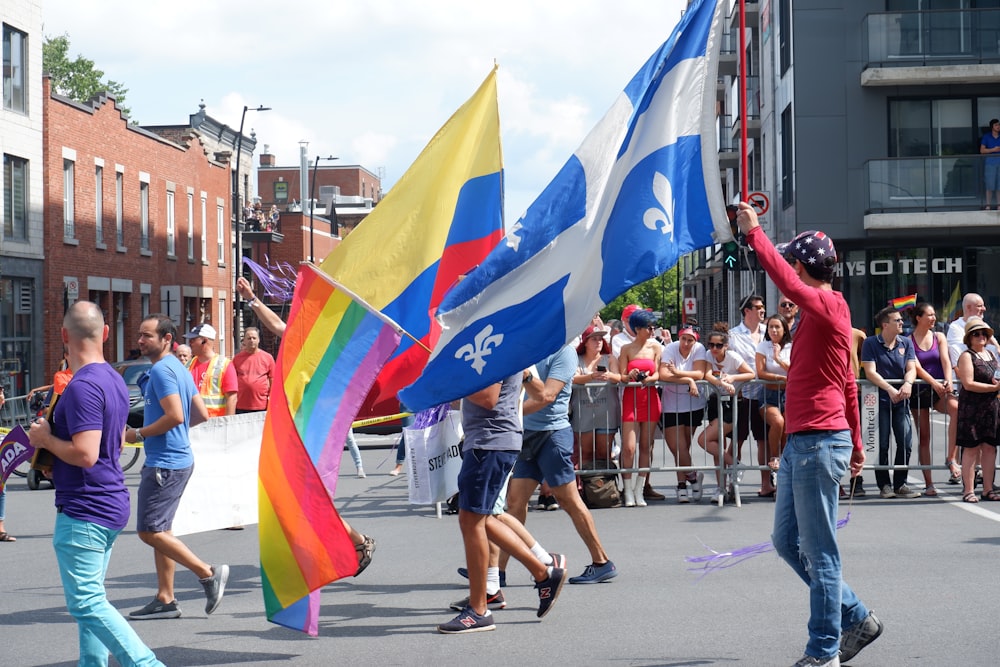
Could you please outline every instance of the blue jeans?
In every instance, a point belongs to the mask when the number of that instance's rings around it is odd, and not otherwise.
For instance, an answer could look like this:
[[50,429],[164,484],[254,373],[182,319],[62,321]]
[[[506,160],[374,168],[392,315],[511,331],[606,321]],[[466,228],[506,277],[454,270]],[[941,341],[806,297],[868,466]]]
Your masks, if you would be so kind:
[[356,468],[359,472],[363,468],[363,464],[361,454],[352,430],[349,429],[346,440],[346,444]]
[[810,588],[810,617],[808,625],[809,637],[805,653],[814,657],[827,659],[837,655],[842,631],[866,617],[869,611],[842,578],[840,557],[836,534],[840,480],[848,473],[853,445],[849,431],[812,431],[789,434],[779,469],[772,541],[777,552]]
[[72,518],[62,513],[57,513],[53,541],[68,610],[78,624],[79,648],[79,666],[84,667],[96,666],[107,667],[109,650],[121,665],[163,666],[153,653],[142,641],[127,621],[107,600],[104,582],[113,544],[120,531],[108,529],[97,524]]
[[[905,483],[908,473],[907,466],[911,457],[912,443],[912,425],[909,401],[901,401],[895,404],[879,401],[879,465],[888,465],[890,438],[890,427],[896,443],[892,481],[892,488],[897,489]],[[889,470],[875,470],[876,484],[880,489],[890,483]]]

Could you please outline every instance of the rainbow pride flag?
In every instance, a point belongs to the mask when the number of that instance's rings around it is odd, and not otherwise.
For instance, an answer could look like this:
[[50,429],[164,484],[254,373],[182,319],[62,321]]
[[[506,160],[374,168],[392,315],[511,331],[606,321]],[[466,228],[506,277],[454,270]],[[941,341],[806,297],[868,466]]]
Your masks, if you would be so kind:
[[891,299],[890,304],[897,310],[901,310],[905,308],[912,307],[916,305],[917,294],[912,294],[910,295]]
[[474,95],[444,124],[401,178],[363,222],[340,243],[321,264],[321,269],[402,327],[421,343],[406,338],[380,374],[358,418],[399,413],[398,390],[417,380],[441,331],[433,316],[446,291],[457,282],[457,278],[479,264],[503,237],[503,178],[496,81],[496,65]]
[[357,572],[357,558],[354,546],[345,530],[333,501],[347,431],[383,364],[399,345],[400,335],[391,325],[334,285],[309,264],[300,268],[287,327],[276,362],[276,374],[264,427],[259,464],[259,535],[262,585],[268,621],[316,635],[318,630],[319,590],[326,584]]

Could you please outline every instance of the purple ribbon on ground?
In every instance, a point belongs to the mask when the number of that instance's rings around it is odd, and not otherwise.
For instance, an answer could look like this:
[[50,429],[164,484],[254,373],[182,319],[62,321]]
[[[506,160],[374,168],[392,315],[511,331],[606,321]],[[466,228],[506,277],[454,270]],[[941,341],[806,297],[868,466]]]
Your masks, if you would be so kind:
[[[699,566],[686,568],[692,572],[699,572],[699,579],[713,572],[730,568],[756,556],[774,551],[773,543],[769,541],[728,552],[720,553],[706,547],[712,555],[694,557],[690,556],[685,558],[686,562],[699,564]],[[848,512],[847,516],[837,522],[837,530],[848,524],[852,513]]]

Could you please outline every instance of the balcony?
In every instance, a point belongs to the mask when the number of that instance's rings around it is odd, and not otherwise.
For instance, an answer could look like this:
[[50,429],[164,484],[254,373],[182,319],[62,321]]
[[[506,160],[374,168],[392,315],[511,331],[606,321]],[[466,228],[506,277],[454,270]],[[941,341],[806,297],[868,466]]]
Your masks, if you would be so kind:
[[[760,16],[760,3],[750,0],[745,1],[745,21],[747,29],[755,28],[759,26]],[[729,17],[728,24],[733,32],[738,32],[739,28],[739,4],[738,0],[734,0]]]
[[[758,76],[747,76],[746,85],[746,112],[748,137],[759,138],[761,133],[760,112],[760,85]],[[732,136],[737,137],[740,133],[741,117],[737,116],[731,126]],[[731,92],[732,100],[738,100],[738,79],[733,78]],[[737,103],[735,107],[739,108]]]
[[868,14],[863,21],[863,40],[866,66],[861,75],[861,85],[867,86],[923,85],[995,83],[1000,74],[1000,9],[969,9],[959,10],[890,12]]
[[985,157],[977,154],[937,157],[897,158],[870,160],[865,164],[868,195],[865,219],[865,229],[941,229],[959,225],[965,227],[990,226],[995,228],[997,224],[996,211],[982,211]]
[[738,73],[738,37],[737,33],[731,31],[727,31],[722,34],[718,71],[718,76],[721,78],[727,76],[736,76]]
[[717,126],[719,162],[720,170],[724,171],[731,168],[738,168],[740,163],[739,146],[739,142],[733,137],[731,129],[732,125],[732,121],[730,115],[720,115],[717,120]]

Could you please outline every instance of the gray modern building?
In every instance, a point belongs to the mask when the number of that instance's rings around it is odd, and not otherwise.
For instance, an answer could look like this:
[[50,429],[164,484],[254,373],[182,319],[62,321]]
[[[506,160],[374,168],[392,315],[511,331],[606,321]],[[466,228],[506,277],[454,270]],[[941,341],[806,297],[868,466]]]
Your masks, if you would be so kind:
[[[740,190],[740,123],[747,122],[749,191],[763,194],[770,203],[763,224],[774,240],[785,240],[806,229],[822,229],[834,238],[841,258],[838,286],[850,302],[855,326],[873,331],[872,315],[890,299],[913,294],[935,305],[941,320],[950,320],[963,292],[978,291],[986,300],[989,319],[1000,320],[1000,214],[995,196],[988,211],[984,174],[989,157],[979,151],[991,119],[1000,117],[1000,0],[825,0],[769,0],[746,3],[746,51],[738,48],[739,4],[732,0],[719,73],[719,145],[724,189],[730,203],[747,198]],[[754,290],[766,294],[769,311],[776,307],[776,294],[758,271],[725,271],[718,248],[685,257],[686,296],[697,298],[699,321],[738,320],[738,297]],[[747,67],[747,109],[741,114],[737,100],[737,79],[741,58]]]

